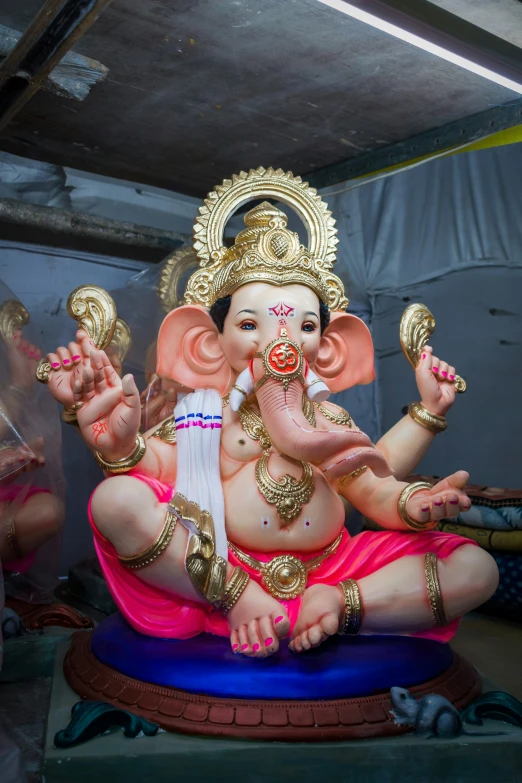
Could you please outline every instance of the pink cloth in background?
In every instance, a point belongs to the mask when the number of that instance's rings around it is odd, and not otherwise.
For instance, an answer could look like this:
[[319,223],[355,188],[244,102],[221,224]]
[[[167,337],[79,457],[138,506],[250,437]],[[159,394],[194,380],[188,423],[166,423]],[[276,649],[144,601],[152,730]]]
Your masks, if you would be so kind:
[[[211,609],[186,600],[181,600],[160,589],[148,585],[120,563],[115,548],[98,531],[92,519],[91,498],[88,511],[96,549],[104,575],[117,606],[133,628],[139,632],[155,637],[185,639],[203,632],[229,636],[229,628],[226,619]],[[405,533],[390,531],[381,532],[365,531],[352,538],[345,529],[338,549],[309,575],[308,585],[319,584],[335,585],[348,578],[361,579],[402,557],[434,552],[442,559],[446,558],[460,546],[475,544],[470,540],[455,535],[437,532]],[[173,488],[139,473],[129,473],[152,488],[160,503],[167,503],[173,495]],[[458,627],[456,619],[447,626],[416,633],[411,635],[447,642],[453,637]],[[279,601],[287,609],[292,629],[298,617],[301,601],[301,597],[288,601]],[[256,582],[261,583],[260,574],[246,566],[229,549],[229,560],[232,565],[240,565]],[[250,555],[261,561],[267,561],[279,554],[293,554],[286,552],[259,553],[248,551]],[[304,561],[315,558],[319,553],[294,553]]]
[[[22,493],[26,494],[22,505],[30,498],[37,494],[50,494],[49,490],[36,487],[31,487],[27,490],[22,485],[8,485],[0,488],[0,503],[8,501],[14,501]],[[26,573],[33,564],[36,556],[37,549],[18,560],[13,560],[1,564],[5,571],[20,573]]]

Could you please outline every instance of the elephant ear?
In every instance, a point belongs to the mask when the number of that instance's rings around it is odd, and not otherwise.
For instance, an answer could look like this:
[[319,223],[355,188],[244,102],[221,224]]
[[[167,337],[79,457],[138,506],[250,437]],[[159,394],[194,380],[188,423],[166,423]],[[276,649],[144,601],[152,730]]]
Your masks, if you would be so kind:
[[166,316],[160,328],[158,339],[158,360],[157,371],[160,376],[172,379],[192,389],[215,389],[222,395],[226,393],[232,380],[232,372],[218,341],[218,331],[209,314],[204,308],[196,305],[187,305],[174,310]]
[[340,313],[332,315],[332,320],[322,336],[319,352],[315,368],[316,373],[323,379],[332,392],[342,391],[355,385],[371,383],[375,377],[373,341],[369,330],[362,320],[354,315]]

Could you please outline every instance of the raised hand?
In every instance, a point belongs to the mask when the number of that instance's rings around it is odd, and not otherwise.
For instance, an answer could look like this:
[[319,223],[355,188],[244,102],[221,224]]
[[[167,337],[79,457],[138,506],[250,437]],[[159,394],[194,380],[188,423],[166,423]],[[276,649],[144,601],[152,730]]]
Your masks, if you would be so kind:
[[40,350],[23,338],[23,333],[19,330],[15,332],[11,341],[7,343],[8,351],[8,357],[11,381],[20,388],[28,391],[36,381],[35,374],[37,363],[41,357]]
[[464,471],[459,471],[435,484],[431,489],[414,493],[409,499],[406,505],[406,511],[411,518],[422,523],[437,522],[444,518],[454,517],[470,509],[471,501],[463,490],[469,480],[469,474]]
[[100,452],[105,459],[112,461],[127,457],[133,450],[140,425],[141,410],[139,393],[132,375],[127,375],[120,379],[110,362],[105,352],[92,349],[90,356],[90,366],[83,366],[81,377],[74,380],[73,389],[73,404],[77,412],[78,421],[83,438],[92,449]]
[[454,367],[434,356],[431,346],[425,346],[422,352],[420,361],[416,371],[417,386],[421,397],[421,403],[433,414],[444,416],[453,404],[456,394],[455,380],[456,374]]

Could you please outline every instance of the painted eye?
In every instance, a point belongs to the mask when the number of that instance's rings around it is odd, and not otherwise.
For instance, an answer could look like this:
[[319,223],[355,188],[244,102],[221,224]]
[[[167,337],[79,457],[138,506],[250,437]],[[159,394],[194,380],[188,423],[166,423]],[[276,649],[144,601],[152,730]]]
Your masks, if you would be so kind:
[[246,321],[241,324],[240,327],[243,330],[254,330],[257,328],[255,323],[254,323],[250,321]]
[[315,324],[309,321],[305,322],[302,326],[302,331],[310,333],[315,331],[317,329],[316,328]]

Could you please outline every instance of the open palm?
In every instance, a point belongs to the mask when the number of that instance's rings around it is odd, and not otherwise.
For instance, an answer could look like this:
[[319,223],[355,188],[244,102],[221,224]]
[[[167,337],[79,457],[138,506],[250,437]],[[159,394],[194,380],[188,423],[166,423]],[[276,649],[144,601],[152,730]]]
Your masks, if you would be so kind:
[[77,418],[83,438],[91,448],[100,452],[105,459],[112,461],[127,457],[133,450],[140,423],[141,410],[139,393],[132,375],[127,375],[120,379],[104,351],[92,350],[90,356],[90,366],[83,367],[81,378],[75,380],[73,386],[73,395],[74,403],[77,407]]

